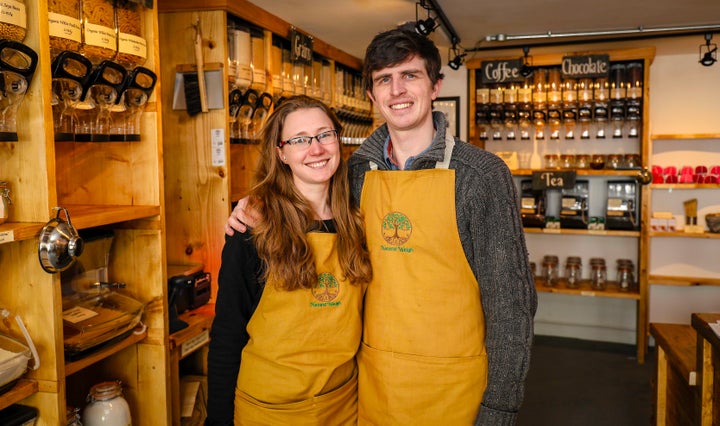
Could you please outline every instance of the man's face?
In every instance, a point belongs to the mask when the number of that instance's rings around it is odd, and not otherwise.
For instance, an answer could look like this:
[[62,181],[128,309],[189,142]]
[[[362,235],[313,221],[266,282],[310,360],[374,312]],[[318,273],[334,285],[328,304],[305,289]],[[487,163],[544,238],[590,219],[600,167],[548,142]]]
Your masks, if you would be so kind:
[[438,95],[442,79],[433,85],[426,71],[424,60],[416,55],[399,64],[372,72],[373,89],[368,94],[386,121],[391,130],[401,131],[414,129],[432,120],[432,102]]

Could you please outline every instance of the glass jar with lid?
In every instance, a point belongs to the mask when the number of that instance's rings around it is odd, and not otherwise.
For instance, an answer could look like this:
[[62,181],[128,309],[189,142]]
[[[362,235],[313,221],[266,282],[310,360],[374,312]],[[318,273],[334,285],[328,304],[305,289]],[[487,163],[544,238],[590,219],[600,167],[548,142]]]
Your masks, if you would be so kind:
[[541,272],[543,280],[543,284],[548,287],[554,287],[558,284],[559,270],[559,261],[558,256],[552,255],[546,255],[543,259],[542,264],[542,268]]
[[618,286],[620,291],[629,291],[636,290],[636,284],[634,274],[634,267],[633,262],[629,259],[617,259],[617,280]]
[[578,288],[582,277],[582,262],[580,257],[576,256],[570,256],[566,259],[565,272],[565,281],[566,287],[571,288]]
[[590,261],[590,279],[591,287],[595,290],[605,290],[607,283],[607,270],[605,260],[601,258],[592,258]]
[[121,381],[115,381],[101,382],[92,387],[87,398],[88,403],[83,412],[82,421],[87,425],[126,426],[132,424],[129,406],[122,394]]

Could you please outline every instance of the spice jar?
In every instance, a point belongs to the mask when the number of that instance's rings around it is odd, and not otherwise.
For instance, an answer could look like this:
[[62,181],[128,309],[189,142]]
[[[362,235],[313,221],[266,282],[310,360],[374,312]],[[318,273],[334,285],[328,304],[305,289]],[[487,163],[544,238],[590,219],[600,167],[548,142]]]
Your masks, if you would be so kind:
[[606,267],[605,260],[601,258],[592,258],[590,261],[591,272],[590,273],[590,279],[591,287],[595,290],[603,290],[606,288],[607,280],[607,271]]
[[571,288],[577,288],[580,282],[582,273],[582,265],[581,258],[576,256],[570,256],[566,259],[565,274],[565,279],[566,287]]
[[590,156],[585,154],[580,154],[576,156],[576,160],[575,167],[581,169],[585,169],[590,167]]
[[4,39],[22,42],[26,36],[27,30],[27,22],[25,0],[5,0],[0,3],[0,39]]
[[105,60],[110,60],[114,58],[117,50],[117,44],[115,20],[115,10],[112,2],[108,0],[82,0],[83,41],[82,42],[81,53],[94,64],[96,65]]
[[636,285],[634,275],[634,267],[633,262],[629,259],[617,259],[617,279],[618,286],[620,291],[630,291],[635,289]]
[[641,160],[639,155],[637,154],[625,154],[624,159],[624,166],[629,169],[636,169],[641,168]]
[[142,6],[133,3],[120,1],[116,3],[117,27],[117,54],[115,60],[126,68],[131,69],[143,65],[147,57],[147,42],[143,35],[143,16],[145,15]]
[[617,154],[611,154],[607,156],[607,167],[611,169],[619,169],[623,168],[623,165],[622,156]]
[[547,154],[544,156],[545,162],[545,168],[551,169],[558,168],[559,166],[559,156],[556,154]]
[[9,217],[9,208],[12,203],[10,196],[9,184],[5,181],[0,181],[0,224],[5,223]]
[[562,168],[566,169],[570,169],[575,167],[575,155],[571,154],[562,154],[560,157],[559,167]]
[[68,51],[79,52],[81,47],[82,38],[81,15],[81,9],[80,0],[50,0],[48,4],[49,34],[49,40],[51,55],[53,59],[63,51]]
[[604,168],[605,166],[605,156],[601,154],[595,154],[591,156],[590,168],[592,169],[599,170]]
[[544,285],[548,287],[554,287],[557,285],[559,272],[558,257],[553,255],[547,255],[543,257],[542,266],[542,276]]
[[87,399],[89,403],[84,409],[82,419],[86,426],[100,425],[107,426],[126,426],[132,424],[129,406],[127,402],[122,395],[121,381],[110,381],[96,384],[91,389]]

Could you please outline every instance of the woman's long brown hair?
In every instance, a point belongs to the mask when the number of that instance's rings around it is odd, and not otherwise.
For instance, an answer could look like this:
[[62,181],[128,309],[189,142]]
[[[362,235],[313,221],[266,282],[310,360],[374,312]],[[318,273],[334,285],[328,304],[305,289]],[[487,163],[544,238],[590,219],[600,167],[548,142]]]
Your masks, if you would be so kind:
[[[290,167],[279,160],[276,148],[280,140],[286,117],[291,113],[302,109],[317,108],[326,113],[340,134],[342,127],[334,112],[322,102],[303,95],[286,98],[268,118],[263,130],[260,156],[249,195],[248,208],[258,220],[252,232],[259,255],[265,265],[264,278],[272,277],[282,289],[289,290],[314,287],[317,283],[317,274],[312,250],[305,235],[315,224],[314,213],[309,203],[296,189]],[[329,204],[336,224],[338,257],[345,277],[353,284],[368,283],[373,277],[365,238],[362,215],[358,207],[351,203],[346,161],[341,157],[338,168],[330,181]]]

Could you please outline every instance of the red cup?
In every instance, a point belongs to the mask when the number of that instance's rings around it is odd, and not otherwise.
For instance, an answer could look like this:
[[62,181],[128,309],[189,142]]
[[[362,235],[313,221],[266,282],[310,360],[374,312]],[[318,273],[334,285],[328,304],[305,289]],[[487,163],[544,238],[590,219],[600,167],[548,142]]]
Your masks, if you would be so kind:
[[679,178],[678,183],[693,183],[693,174],[691,173],[683,173],[685,174],[681,174]]
[[674,174],[667,174],[665,177],[665,183],[673,184],[674,183],[678,183],[678,176]]
[[704,183],[708,183],[713,184],[718,183],[718,178],[714,175],[708,175],[704,177],[703,182]]
[[682,166],[679,174],[682,175],[692,175],[693,173],[693,167],[689,166]]
[[710,168],[710,174],[718,176],[720,176],[720,165],[715,165]]
[[704,176],[707,174],[708,170],[709,169],[705,166],[703,165],[699,165],[695,167],[695,174]]
[[668,166],[663,169],[663,175],[667,176],[671,175],[676,176],[677,174],[677,168],[674,166]]

